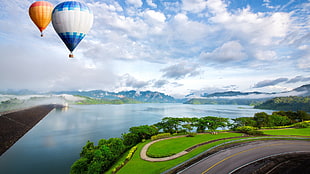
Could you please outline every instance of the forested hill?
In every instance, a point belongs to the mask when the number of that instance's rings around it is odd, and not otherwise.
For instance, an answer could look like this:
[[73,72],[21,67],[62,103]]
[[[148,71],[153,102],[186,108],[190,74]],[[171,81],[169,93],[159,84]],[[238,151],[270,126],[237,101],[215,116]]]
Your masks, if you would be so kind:
[[268,100],[267,101],[257,105],[253,108],[262,109],[283,110],[289,111],[287,110],[295,111],[302,110],[308,112],[310,112],[310,96],[304,97],[292,96],[288,96],[290,97],[278,97]]

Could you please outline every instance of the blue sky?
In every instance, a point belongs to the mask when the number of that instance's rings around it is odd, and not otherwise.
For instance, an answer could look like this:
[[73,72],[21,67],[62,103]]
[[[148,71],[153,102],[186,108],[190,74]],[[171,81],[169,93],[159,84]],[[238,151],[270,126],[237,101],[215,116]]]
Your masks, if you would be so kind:
[[[28,16],[28,8],[34,2],[27,0],[11,0],[0,3],[0,90],[11,89],[26,89],[42,91],[77,90],[86,90],[99,89],[111,91],[134,90],[146,90],[159,91],[177,97],[181,97],[191,93],[208,93],[231,90],[242,91],[260,91],[265,92],[286,91],[310,82],[310,0],[156,0],[90,0],[80,1],[87,4],[92,10],[94,14],[94,24],[90,31],[74,52],[76,58],[68,59],[69,52],[57,35],[51,23],[45,31],[45,37],[41,38],[38,30]],[[63,1],[55,0],[49,0],[54,6]]]

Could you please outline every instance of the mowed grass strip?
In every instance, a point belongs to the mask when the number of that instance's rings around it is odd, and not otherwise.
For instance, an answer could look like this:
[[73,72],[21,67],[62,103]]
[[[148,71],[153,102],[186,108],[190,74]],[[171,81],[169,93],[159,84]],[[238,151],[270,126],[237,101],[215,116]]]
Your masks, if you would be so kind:
[[297,128],[294,128],[290,129],[275,129],[265,130],[261,130],[265,133],[263,134],[272,135],[281,135],[298,136],[310,136],[310,128],[301,128],[295,129]]
[[201,143],[217,139],[232,137],[242,136],[242,134],[240,133],[220,133],[216,135],[206,134],[199,134],[194,137],[183,137],[171,139],[160,141],[151,145],[147,151],[147,155],[150,157],[158,158],[170,156],[176,154],[185,150],[188,148]]

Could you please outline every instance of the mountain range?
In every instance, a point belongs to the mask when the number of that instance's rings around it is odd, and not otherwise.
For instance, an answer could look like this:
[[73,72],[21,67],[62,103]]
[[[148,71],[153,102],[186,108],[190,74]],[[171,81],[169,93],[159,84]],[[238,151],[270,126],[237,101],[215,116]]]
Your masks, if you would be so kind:
[[[290,91],[276,93],[276,92],[271,93],[257,92],[246,92],[234,91],[218,92],[210,94],[204,93],[199,96],[194,96],[193,94],[187,95],[182,99],[177,99],[173,97],[160,92],[148,91],[138,91],[132,90],[130,91],[112,92],[100,90],[80,91],[62,91],[43,93],[39,93],[34,91],[26,90],[18,90],[20,91],[9,90],[0,92],[0,94],[13,95],[17,95],[50,94],[63,94],[83,96],[98,99],[114,100],[121,99],[132,99],[140,102],[161,103],[180,103],[193,104],[198,101],[201,104],[238,104],[241,102],[243,104],[248,104],[254,101],[260,101],[269,99],[274,97],[283,96],[310,96],[310,84],[307,84],[294,89]],[[244,103],[242,102],[247,101]]]
[[53,94],[66,94],[84,96],[93,98],[98,99],[104,99],[111,100],[124,99],[126,98],[135,100],[140,102],[153,103],[175,103],[179,101],[171,96],[170,96],[163,93],[150,91],[136,91],[134,90],[128,91],[115,92],[111,92],[100,90],[92,90],[90,91],[67,91],[53,92]]

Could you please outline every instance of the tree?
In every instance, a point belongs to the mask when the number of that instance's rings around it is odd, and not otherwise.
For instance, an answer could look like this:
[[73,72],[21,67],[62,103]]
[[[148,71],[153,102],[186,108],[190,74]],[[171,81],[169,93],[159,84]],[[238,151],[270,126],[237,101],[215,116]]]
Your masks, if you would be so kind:
[[191,124],[183,124],[182,127],[186,129],[187,133],[190,133],[193,129]]
[[158,129],[159,130],[161,130],[161,128],[164,132],[174,134],[172,133],[176,133],[180,130],[179,129],[180,124],[181,126],[180,121],[181,123],[180,118],[167,117],[163,118],[161,122],[154,124]]
[[250,126],[253,126],[251,127],[255,126],[256,123],[253,117],[240,117],[232,119],[234,122],[234,127]]
[[229,122],[228,123],[228,118],[216,117],[210,116],[206,116],[208,117],[202,117],[197,120],[196,124],[197,128],[197,132],[204,132],[206,128],[212,132],[213,132],[220,127],[225,127],[227,126]]
[[206,118],[206,124],[207,122],[206,126],[208,129],[209,130],[213,132],[215,132],[216,129],[220,127],[225,127],[227,125],[228,119],[229,118],[223,118],[219,117],[207,116],[209,117],[204,117],[205,120]]
[[100,146],[101,157],[96,159],[98,160],[96,161],[102,161],[102,170],[104,171],[108,169],[111,165],[115,159],[114,160],[115,156],[111,151],[110,149],[107,145],[104,145]]
[[200,118],[196,120],[195,125],[197,128],[196,132],[197,131],[199,133],[200,133],[204,132],[206,128],[207,120],[202,118]]
[[302,111],[297,111],[297,115],[299,120],[301,121],[299,122],[302,122],[306,120],[310,120],[310,114],[306,113],[308,112]]
[[268,114],[264,112],[258,112],[260,113],[255,113],[254,118],[254,119],[256,122],[256,127],[257,127],[259,128],[268,126]]
[[291,123],[301,122],[305,120],[310,120],[310,114],[306,113],[308,112],[303,111],[299,111],[295,112],[291,111],[276,111],[278,112],[273,112],[272,115],[276,115],[287,116],[291,121]]
[[93,152],[95,149],[94,143],[89,141],[89,139],[86,143],[86,144],[83,148],[80,154],[80,156],[85,158],[89,160],[91,160],[93,157]]
[[268,118],[268,126],[272,127],[273,126],[284,126],[289,124],[291,120],[286,116],[277,115],[275,114],[271,114],[273,115],[269,115]]
[[138,135],[139,139],[139,143],[142,139],[150,139],[151,137],[152,136],[157,134],[158,132],[158,131],[154,126],[142,125],[143,126],[132,127],[128,130],[132,133]]
[[71,167],[70,174],[86,174],[88,169],[88,159],[84,157],[81,158],[74,162],[72,166]]
[[121,135],[123,136],[122,137],[124,145],[128,146],[129,147],[133,146],[134,145],[135,145],[140,142],[140,139],[138,135],[133,133],[125,133]]
[[183,126],[182,127],[187,130],[185,131],[189,133],[193,130],[193,126],[195,126],[194,122],[195,123],[197,119],[198,118],[179,118],[179,121],[183,123],[185,123],[181,125]]
[[118,138],[110,138],[107,142],[108,144],[107,145],[110,149],[111,153],[116,156],[118,156],[123,153],[126,148],[124,144],[122,139]]

